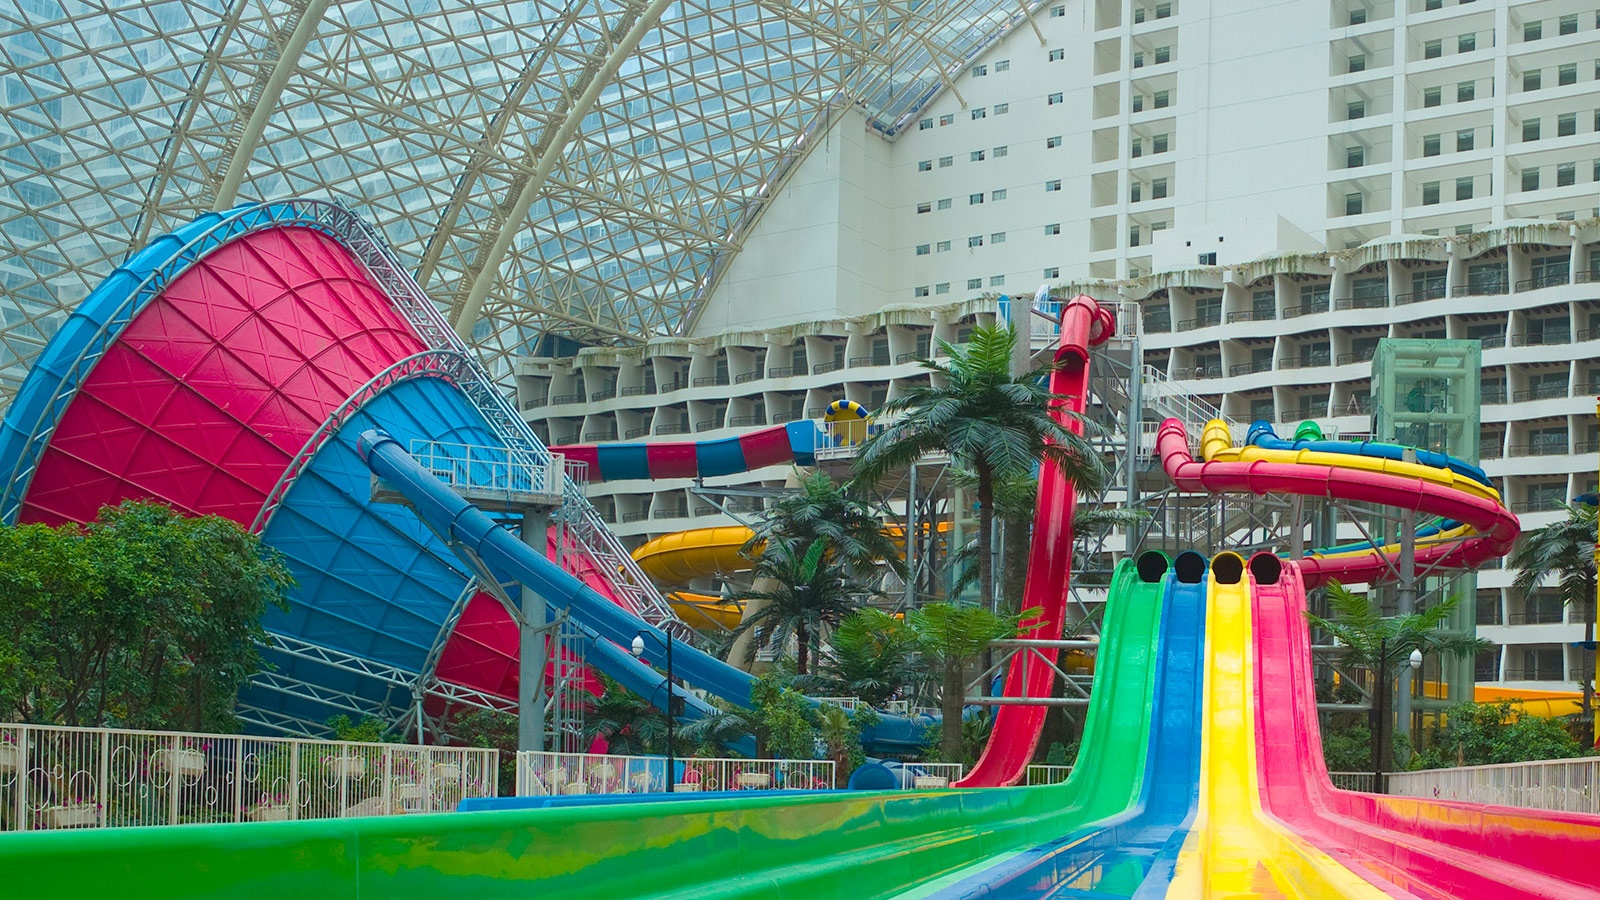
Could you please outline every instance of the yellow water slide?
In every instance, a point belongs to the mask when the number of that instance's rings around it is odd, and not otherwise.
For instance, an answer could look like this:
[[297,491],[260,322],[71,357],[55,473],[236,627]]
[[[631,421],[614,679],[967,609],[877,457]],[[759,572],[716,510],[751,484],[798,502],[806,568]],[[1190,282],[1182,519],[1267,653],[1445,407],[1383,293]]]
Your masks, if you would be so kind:
[[[719,526],[677,532],[653,539],[635,550],[633,556],[645,574],[662,584],[684,584],[696,578],[727,575],[751,569],[751,561],[738,552],[754,534],[745,526]],[[738,600],[725,600],[721,597],[680,591],[669,594],[668,599],[674,610],[683,621],[698,629],[712,628],[731,629],[739,626],[743,612],[743,602]]]

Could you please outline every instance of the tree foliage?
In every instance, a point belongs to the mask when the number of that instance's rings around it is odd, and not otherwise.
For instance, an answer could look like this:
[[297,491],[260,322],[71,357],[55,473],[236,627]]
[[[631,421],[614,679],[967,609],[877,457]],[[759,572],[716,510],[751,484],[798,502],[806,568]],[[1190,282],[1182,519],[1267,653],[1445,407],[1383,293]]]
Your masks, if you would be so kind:
[[102,509],[96,521],[87,525],[0,527],[0,620],[0,719],[72,725],[231,731],[238,729],[233,710],[241,686],[264,665],[256,643],[266,639],[261,620],[270,608],[286,609],[293,578],[280,557],[235,523],[217,516],[185,517],[160,504],[130,501]]
[[903,689],[921,680],[923,672],[918,659],[918,639],[905,622],[878,609],[869,607],[858,610],[843,620],[831,636],[832,653],[819,659],[815,673],[806,682],[806,688],[822,696],[855,696],[870,706],[881,707]]
[[[584,735],[587,740],[605,739],[609,753],[625,755],[643,755],[662,752],[666,747],[666,716],[661,710],[601,672],[595,671],[603,687],[602,694],[589,700],[585,708]],[[682,750],[685,743],[683,736],[675,733],[675,749]]]
[[1503,701],[1498,703],[1467,703],[1451,707],[1445,714],[1443,726],[1436,725],[1431,729],[1428,749],[1413,758],[1412,768],[1437,768],[1461,765],[1477,765],[1575,757],[1583,755],[1579,744],[1557,720],[1522,714],[1512,701]]
[[741,634],[754,629],[757,639],[748,646],[752,657],[758,644],[774,643],[781,648],[793,637],[797,646],[797,674],[804,675],[825,629],[837,625],[857,608],[861,587],[851,579],[842,562],[829,554],[830,544],[826,538],[819,538],[808,545],[774,544],[764,551],[755,568],[756,580],[770,579],[771,588],[747,592],[748,599],[766,601],[747,614],[736,631]]
[[967,344],[937,343],[944,360],[919,359],[922,368],[937,376],[885,404],[879,415],[894,417],[880,432],[866,439],[855,460],[856,480],[874,486],[891,472],[914,463],[927,452],[948,452],[960,465],[970,468],[976,477],[979,520],[979,576],[982,601],[989,604],[995,598],[992,547],[996,478],[1030,472],[1038,461],[1054,466],[1083,492],[1099,492],[1106,479],[1105,468],[1088,441],[1052,417],[1049,408],[1067,400],[1050,392],[1045,380],[1060,364],[1053,362],[1020,374],[1012,374],[1012,359],[1018,336],[1010,324],[975,327]]
[[[1573,504],[1562,506],[1566,513],[1565,518],[1523,536],[1507,564],[1517,572],[1513,582],[1513,588],[1525,597],[1535,591],[1549,574],[1557,575],[1563,604],[1582,610],[1586,640],[1594,640],[1596,588],[1595,548],[1600,507]],[[1587,717],[1593,706],[1593,683],[1583,679],[1582,711]]]
[[962,739],[962,714],[967,673],[971,664],[986,648],[991,640],[1016,636],[1020,620],[1038,615],[1039,610],[1034,608],[1013,616],[999,615],[983,607],[935,603],[907,613],[907,621],[916,637],[925,661],[940,673],[942,714],[940,752],[945,761],[955,761],[964,758]]
[[782,678],[771,674],[757,680],[752,689],[755,718],[759,723],[757,733],[758,755],[789,759],[810,759],[815,757],[817,734],[814,710],[805,698],[786,684]]
[[770,552],[781,549],[792,555],[802,554],[819,540],[825,541],[831,553],[853,574],[862,574],[881,563],[903,576],[905,570],[898,545],[883,529],[883,522],[850,486],[836,483],[824,471],[814,471],[798,475],[798,490],[773,501],[753,530],[753,536],[740,550],[745,556],[758,561]]

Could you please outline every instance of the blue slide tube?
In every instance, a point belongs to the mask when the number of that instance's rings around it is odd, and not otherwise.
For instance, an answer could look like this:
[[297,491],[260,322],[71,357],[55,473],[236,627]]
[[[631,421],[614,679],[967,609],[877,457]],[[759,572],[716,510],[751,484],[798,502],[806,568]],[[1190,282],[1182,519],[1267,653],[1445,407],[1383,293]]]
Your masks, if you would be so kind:
[[[1290,440],[1278,436],[1270,422],[1258,419],[1248,429],[1246,440],[1247,444],[1270,450],[1308,450],[1402,461],[1405,448],[1400,445],[1372,441]],[[1446,454],[1416,448],[1416,463],[1429,467],[1449,470],[1487,486],[1492,486],[1488,476],[1481,468]]]
[[[472,550],[497,576],[515,580],[538,593],[553,607],[568,609],[576,621],[598,637],[588,645],[589,661],[631,690],[661,708],[666,702],[659,689],[666,679],[621,649],[642,633],[654,638],[647,646],[663,647],[666,635],[613,603],[537,552],[464,499],[418,464],[401,444],[379,430],[363,431],[356,449],[371,470],[410,501],[418,516],[436,530]],[[753,676],[681,642],[674,650],[674,674],[717,696],[749,709]],[[927,722],[883,715],[881,723],[862,736],[865,742],[880,750],[921,750]],[[711,708],[676,687],[690,708],[704,716]]]

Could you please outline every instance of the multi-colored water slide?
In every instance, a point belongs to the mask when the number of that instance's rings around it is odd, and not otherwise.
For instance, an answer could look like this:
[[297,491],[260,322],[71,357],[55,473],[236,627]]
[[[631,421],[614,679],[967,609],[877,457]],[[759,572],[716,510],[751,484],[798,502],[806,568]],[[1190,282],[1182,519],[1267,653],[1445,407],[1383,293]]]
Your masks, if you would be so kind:
[[[1358,582],[1392,578],[1391,548],[1363,547],[1349,558],[1286,560],[1260,553],[1248,565],[1230,553],[1214,560],[1206,690],[1209,710],[1200,819],[1180,861],[1169,896],[1244,896],[1493,898],[1600,898],[1600,877],[1586,863],[1584,850],[1600,839],[1600,821],[1591,817],[1347,792],[1333,789],[1322,759],[1304,611],[1306,582],[1336,575]],[[1452,469],[1327,450],[1233,448],[1225,426],[1211,422],[1202,438],[1203,463],[1191,459],[1181,422],[1167,421],[1156,444],[1167,474],[1188,490],[1298,493],[1381,503],[1458,520],[1468,527],[1454,542],[1418,547],[1418,559],[1462,560],[1505,551],[1518,533],[1516,520],[1479,481]]]
[[[1073,485],[1053,466],[1045,465],[1040,472],[1028,567],[1021,609],[1040,608],[1040,615],[1023,626],[1022,638],[1057,639],[1062,635],[1073,548],[1072,522],[1077,500]],[[1050,391],[1058,397],[1053,412],[1065,427],[1080,434],[1089,390],[1089,346],[1102,343],[1113,334],[1113,314],[1082,294],[1064,306],[1055,360],[1057,366],[1050,378]],[[1035,705],[1005,705],[998,707],[990,739],[972,771],[956,785],[970,787],[1010,785],[1020,781],[1035,753],[1047,708]],[[1055,676],[1052,666],[1030,663],[1029,653],[1015,654],[1004,681],[1005,697],[1050,696]],[[1037,651],[1053,663],[1058,653],[1052,648]]]

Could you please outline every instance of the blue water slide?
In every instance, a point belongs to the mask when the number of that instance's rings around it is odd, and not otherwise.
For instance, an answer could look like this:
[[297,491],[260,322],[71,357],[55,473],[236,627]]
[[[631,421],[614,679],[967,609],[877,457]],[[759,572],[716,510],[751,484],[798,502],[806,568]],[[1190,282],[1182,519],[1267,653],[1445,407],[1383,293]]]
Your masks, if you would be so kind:
[[[1306,450],[1396,460],[1402,460],[1406,446],[1372,441],[1341,441],[1321,439],[1290,440],[1278,436],[1271,423],[1264,420],[1256,420],[1248,429],[1246,443],[1263,449],[1276,450]],[[1417,463],[1429,467],[1449,470],[1487,486],[1492,486],[1487,474],[1479,467],[1443,453],[1415,448]]]
[[[357,450],[372,472],[409,500],[416,514],[433,528],[474,552],[498,577],[519,582],[541,595],[551,607],[567,609],[580,626],[596,635],[588,649],[588,662],[659,707],[666,702],[660,691],[664,678],[622,649],[638,634],[648,635],[647,646],[663,646],[666,634],[622,609],[526,545],[419,465],[401,444],[381,431],[369,430],[361,434]],[[751,707],[752,676],[682,642],[674,648],[674,675],[741,707]],[[864,742],[881,751],[909,751],[924,747],[924,735],[931,720],[884,716],[882,722],[864,735]],[[710,708],[679,688],[673,687],[696,714],[707,714]]]

